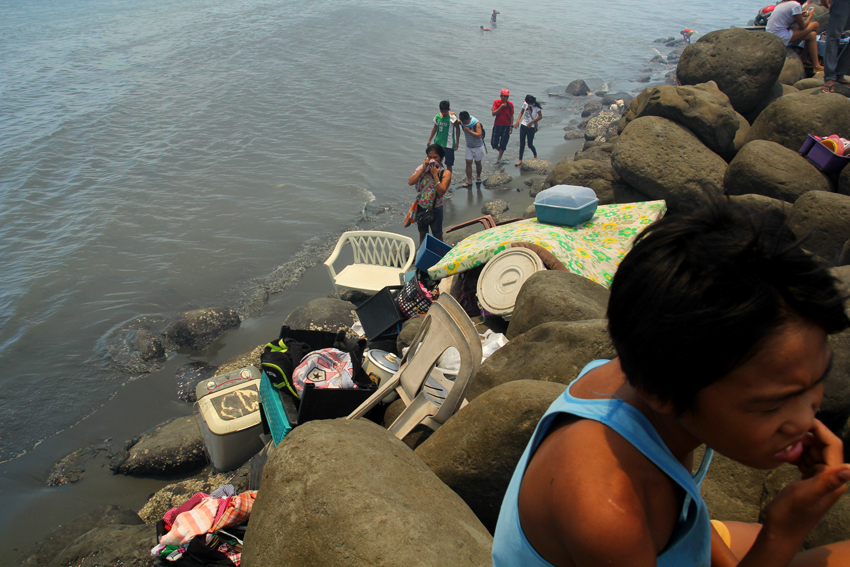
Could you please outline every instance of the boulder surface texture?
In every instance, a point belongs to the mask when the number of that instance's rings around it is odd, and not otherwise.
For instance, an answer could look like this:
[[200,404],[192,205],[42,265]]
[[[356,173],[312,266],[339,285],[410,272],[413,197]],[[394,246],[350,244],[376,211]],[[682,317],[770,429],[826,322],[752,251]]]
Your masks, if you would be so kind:
[[747,141],[758,140],[769,140],[780,144],[794,151],[798,152],[810,133],[823,136],[835,134],[845,138],[850,137],[850,100],[844,96],[831,93],[822,93],[817,90],[813,92],[805,91],[780,97],[764,109],[753,123],[748,135]]
[[531,380],[518,380],[495,388],[478,397],[451,418],[416,449],[416,453],[438,477],[461,497],[490,531],[494,532],[502,501],[515,468],[540,419],[551,404],[565,389],[565,385]]
[[126,475],[160,475],[175,474],[195,470],[205,465],[207,460],[202,436],[194,416],[183,416],[175,419],[143,435],[140,440],[128,449],[126,459],[112,468],[114,471]]
[[349,327],[355,323],[355,305],[350,302],[332,298],[319,298],[311,301],[305,306],[300,307],[291,312],[283,324],[295,329],[338,331],[342,328]]
[[574,160],[570,159],[558,163],[543,183],[543,189],[557,185],[574,185],[592,188],[596,193],[600,205],[613,203],[613,187],[615,183],[612,170],[599,162],[587,159]]
[[743,114],[755,107],[768,93],[778,79],[785,63],[785,47],[781,39],[772,34],[733,28],[709,32],[694,43],[685,48],[677,67],[677,77],[682,85],[694,85],[714,80],[719,89],[726,94],[735,110]]
[[239,315],[231,308],[207,308],[182,313],[166,330],[164,334],[167,339],[178,348],[185,348],[193,350],[202,350],[208,346],[226,330],[238,327],[241,322]]
[[411,566],[483,566],[491,564],[492,537],[467,505],[449,488],[405,445],[380,426],[364,420],[351,421],[339,419],[309,422],[293,430],[271,454],[263,470],[262,486],[252,511],[250,527],[245,538],[241,565],[245,567],[265,567],[275,565],[291,567],[374,565],[406,567]]
[[628,123],[614,147],[611,159],[614,169],[627,184],[650,198],[666,200],[669,208],[675,210],[680,204],[703,198],[705,190],[721,194],[727,163],[719,156],[707,148],[696,136],[683,126],[664,118],[652,116],[645,116]]
[[[103,560],[100,565],[148,566],[151,562],[149,552],[153,538],[151,526],[145,526],[141,518],[132,510],[114,506],[106,506],[94,510],[57,528],[22,556],[16,565],[24,567],[56,567],[70,565],[97,565],[97,559]],[[130,532],[117,533],[130,528],[133,532],[128,541],[111,541],[102,549],[90,545],[101,530],[108,530],[116,537],[128,536]],[[143,532],[145,545],[140,545],[139,538]],[[99,555],[100,550],[112,557]],[[120,555],[115,556],[116,550]]]
[[735,137],[740,125],[738,115],[725,94],[720,91],[715,82],[711,81],[707,83],[693,86],[663,86],[647,89],[633,100],[625,116],[626,123],[642,116],[657,116],[671,120],[686,127],[714,152],[722,155],[732,150]]
[[743,147],[729,164],[724,179],[724,188],[728,195],[757,194],[793,203],[802,195],[809,191],[830,191],[829,180],[815,167],[797,152],[789,149],[775,142],[763,140],[754,140]]
[[472,400],[487,391],[501,384],[531,377],[537,380],[567,384],[573,381],[586,364],[597,359],[610,359],[616,356],[607,331],[607,321],[602,319],[584,321],[544,323],[517,337],[488,357],[480,367],[467,391],[467,399]]
[[535,273],[524,283],[517,296],[514,309],[506,335],[510,340],[540,324],[553,321],[573,321],[605,318],[609,294],[606,288],[586,278],[569,272],[548,270]]
[[838,258],[845,243],[850,237],[850,196],[821,191],[810,191],[799,198],[794,204],[789,220],[789,226],[799,238],[811,234],[802,246],[829,262],[835,262]]

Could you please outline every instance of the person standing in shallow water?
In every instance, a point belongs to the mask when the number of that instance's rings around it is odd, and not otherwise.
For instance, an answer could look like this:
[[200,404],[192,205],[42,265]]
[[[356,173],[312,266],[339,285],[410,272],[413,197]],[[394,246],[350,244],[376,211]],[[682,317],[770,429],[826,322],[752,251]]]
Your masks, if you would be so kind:
[[[431,144],[426,149],[426,158],[415,170],[409,178],[409,186],[415,186],[418,193],[416,216],[421,245],[430,229],[434,237],[442,240],[443,208],[444,199],[451,182],[451,172],[445,168],[442,162],[445,155],[445,149],[438,144]],[[434,213],[426,215],[429,210]]]
[[521,165],[524,151],[525,143],[532,150],[534,158],[538,157],[533,142],[534,136],[537,130],[537,125],[542,116],[542,109],[534,96],[528,94],[522,107],[515,126],[520,129],[520,136],[519,159],[515,166]]
[[514,106],[512,102],[508,100],[510,94],[509,89],[505,88],[500,91],[500,98],[494,101],[491,111],[491,115],[495,117],[491,141],[491,146],[494,150],[498,150],[497,163],[501,162],[503,154],[506,148],[513,129]]
[[497,23],[496,25],[497,15],[501,13],[494,9],[491,15],[490,20],[490,26],[492,27],[496,27]]
[[486,150],[483,139],[484,134],[482,125],[476,118],[472,116],[466,111],[461,111],[459,115],[465,137],[465,146],[466,170],[467,182],[461,186],[468,189],[472,187],[472,164],[475,160],[477,178],[476,182],[480,188],[481,181],[482,163]]
[[439,112],[434,119],[434,125],[428,140],[426,147],[431,145],[432,140],[444,148],[445,152],[445,156],[444,163],[447,169],[451,172],[455,159],[455,151],[458,147],[460,135],[460,123],[455,114],[450,109],[450,104],[448,100],[444,100],[439,103]]

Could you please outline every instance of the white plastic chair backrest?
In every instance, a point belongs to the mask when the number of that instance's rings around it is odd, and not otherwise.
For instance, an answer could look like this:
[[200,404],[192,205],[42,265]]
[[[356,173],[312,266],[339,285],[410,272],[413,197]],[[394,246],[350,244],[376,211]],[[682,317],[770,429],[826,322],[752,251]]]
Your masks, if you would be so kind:
[[[408,401],[421,394],[424,385],[429,376],[434,376],[441,385],[449,391],[446,398],[441,405],[435,404],[434,420],[442,423],[452,415],[462,401],[469,383],[474,376],[481,362],[482,352],[479,336],[473,324],[460,305],[448,294],[441,294],[437,301],[431,305],[424,321],[400,365],[400,384]],[[446,380],[440,371],[434,368],[440,355],[450,347],[457,348],[460,358],[460,368],[454,381]]]
[[354,263],[374,265],[400,267],[404,266],[411,253],[408,242],[395,237],[392,233],[377,232],[367,233],[369,232],[354,231],[346,234],[353,251]]

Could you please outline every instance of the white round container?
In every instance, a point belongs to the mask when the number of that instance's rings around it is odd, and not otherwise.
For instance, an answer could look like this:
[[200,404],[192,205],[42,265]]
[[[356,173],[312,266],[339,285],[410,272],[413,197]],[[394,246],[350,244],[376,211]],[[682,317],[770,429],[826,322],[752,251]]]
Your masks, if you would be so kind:
[[492,314],[508,319],[513,311],[517,295],[524,282],[535,273],[545,269],[544,265],[538,256],[530,250],[525,248],[508,248],[498,254],[486,264],[480,274],[477,285],[477,294],[479,303],[481,307]]

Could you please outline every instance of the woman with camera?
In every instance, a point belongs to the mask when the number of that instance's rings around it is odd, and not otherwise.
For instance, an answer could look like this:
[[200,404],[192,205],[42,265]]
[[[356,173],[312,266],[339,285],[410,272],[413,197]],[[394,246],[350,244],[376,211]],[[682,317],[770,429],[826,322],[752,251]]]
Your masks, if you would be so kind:
[[419,195],[417,199],[416,220],[420,238],[420,245],[424,240],[429,229],[434,237],[442,240],[443,206],[444,197],[451,183],[451,171],[447,170],[442,163],[445,153],[444,148],[437,144],[431,144],[426,149],[426,157],[409,178],[409,185],[415,185]]

